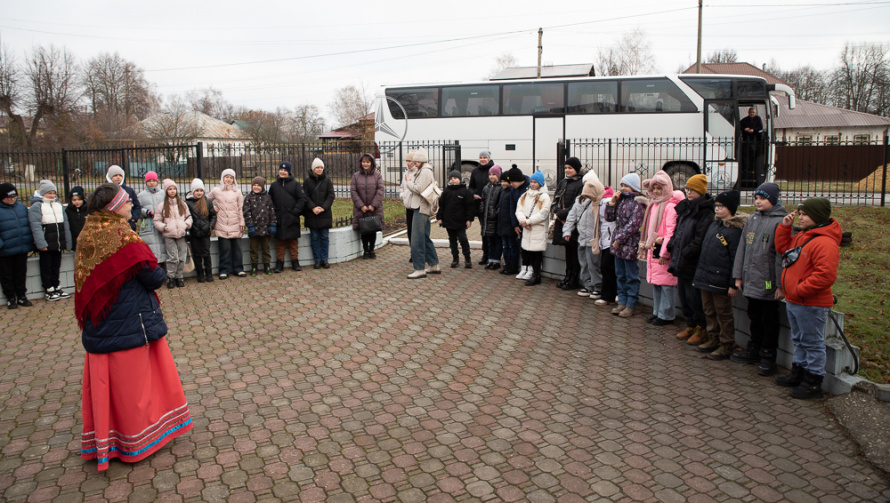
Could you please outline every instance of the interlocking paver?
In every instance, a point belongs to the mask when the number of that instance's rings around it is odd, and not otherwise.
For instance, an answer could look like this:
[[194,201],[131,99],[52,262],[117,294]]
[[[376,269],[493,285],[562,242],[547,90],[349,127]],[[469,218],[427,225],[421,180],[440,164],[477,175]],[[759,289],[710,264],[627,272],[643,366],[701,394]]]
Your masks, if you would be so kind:
[[477,268],[452,270],[420,281],[405,280],[408,248],[385,247],[374,261],[357,260],[324,270],[224,281],[159,292],[170,331],[168,337],[194,417],[194,429],[142,462],[130,465],[115,461],[105,473],[79,459],[80,399],[83,357],[70,302],[36,302],[33,308],[0,313],[0,370],[0,500],[5,501],[454,501],[582,501],[605,500],[720,501],[890,501],[888,483],[858,456],[856,447],[817,402],[797,402],[746,366],[708,360],[675,341],[671,330],[611,316],[589,301],[553,288],[553,280],[529,289],[513,278]]

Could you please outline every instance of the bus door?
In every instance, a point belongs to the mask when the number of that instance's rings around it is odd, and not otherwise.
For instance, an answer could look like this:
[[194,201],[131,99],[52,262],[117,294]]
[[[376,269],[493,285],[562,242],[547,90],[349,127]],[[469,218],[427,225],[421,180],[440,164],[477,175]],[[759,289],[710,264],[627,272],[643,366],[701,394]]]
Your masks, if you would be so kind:
[[[739,169],[738,190],[753,190],[765,181],[768,177],[770,160],[769,155],[770,138],[769,119],[769,110],[765,102],[739,102],[738,107],[738,115],[740,119],[737,129],[739,160]],[[748,132],[749,126],[758,122],[760,126],[759,131]],[[753,117],[750,117],[749,109],[754,109]]]
[[565,114],[537,113],[532,116],[533,125],[532,158],[533,171],[543,171],[547,185],[549,190],[555,190],[559,175],[562,171],[563,166],[557,166],[556,153],[557,155],[556,143],[565,139]]
[[700,165],[709,180],[709,184],[718,192],[729,190],[735,185],[738,175],[738,145],[736,140],[738,136],[737,129],[738,120],[737,111],[737,103],[732,101],[705,100],[706,111],[704,127],[705,131],[705,144],[703,149],[704,159]]

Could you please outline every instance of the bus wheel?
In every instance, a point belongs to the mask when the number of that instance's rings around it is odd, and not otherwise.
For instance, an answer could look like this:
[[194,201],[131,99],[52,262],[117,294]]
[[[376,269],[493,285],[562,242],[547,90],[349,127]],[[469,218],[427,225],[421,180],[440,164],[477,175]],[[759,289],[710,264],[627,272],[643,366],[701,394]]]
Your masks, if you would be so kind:
[[671,178],[672,183],[675,190],[682,190],[685,186],[687,180],[698,173],[694,167],[688,164],[682,163],[670,165],[666,171]]

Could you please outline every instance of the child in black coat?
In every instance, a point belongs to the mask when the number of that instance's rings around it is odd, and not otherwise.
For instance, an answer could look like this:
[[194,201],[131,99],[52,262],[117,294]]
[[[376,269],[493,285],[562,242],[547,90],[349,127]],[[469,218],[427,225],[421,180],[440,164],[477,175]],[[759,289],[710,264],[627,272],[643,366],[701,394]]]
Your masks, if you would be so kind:
[[458,242],[459,240],[465,259],[465,268],[472,268],[472,264],[469,243],[467,237],[466,230],[470,228],[475,215],[475,202],[472,193],[461,180],[460,172],[455,170],[449,173],[449,184],[442,193],[439,200],[439,209],[436,215],[440,226],[447,229],[453,260],[451,267],[455,269],[459,265]]
[[68,195],[68,203],[65,209],[68,218],[70,230],[72,237],[72,249],[76,249],[77,239],[84,226],[87,215],[87,210],[85,202],[85,192],[82,186],[75,186],[70,191]]

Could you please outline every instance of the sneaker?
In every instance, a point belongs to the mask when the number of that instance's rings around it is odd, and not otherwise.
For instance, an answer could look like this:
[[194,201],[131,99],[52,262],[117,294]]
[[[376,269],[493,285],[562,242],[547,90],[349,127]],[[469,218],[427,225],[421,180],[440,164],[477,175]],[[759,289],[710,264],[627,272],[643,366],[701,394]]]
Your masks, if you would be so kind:
[[13,309],[17,309],[18,307],[17,301],[12,298],[7,300],[7,308],[11,310]]
[[65,299],[70,298],[70,294],[67,293],[63,291],[60,287],[55,287],[55,291],[58,295],[60,299]]
[[424,270],[416,270],[407,276],[408,279],[419,279],[424,278],[428,275],[427,274]]
[[45,300],[52,302],[60,300],[59,294],[52,288],[45,291]]
[[22,297],[18,298],[17,305],[25,307],[29,307],[33,306],[33,303],[25,297]]
[[600,306],[604,306],[614,304],[614,302],[610,302],[600,298],[595,301],[595,305]]
[[526,281],[531,279],[534,275],[534,270],[530,266],[521,279]]
[[457,268],[459,265],[459,261],[453,261],[450,266],[452,268]]
[[669,320],[663,319],[656,317],[656,319],[651,322],[652,325],[657,326],[665,326],[674,324],[674,320]]
[[224,280],[227,279],[228,275],[229,274],[222,273],[224,274],[220,274],[219,277],[220,280]]
[[586,297],[584,296],[589,297],[591,294],[591,292],[586,289],[587,288],[583,288],[577,292],[577,295],[579,296]]
[[427,274],[441,274],[441,270],[438,263],[434,265],[428,265],[423,271]]
[[517,275],[516,274],[515,279],[519,280],[523,280],[527,278],[524,277],[526,273],[530,268],[527,266],[522,266],[519,271]]
[[594,299],[600,299],[601,297],[601,292],[595,291],[593,291],[589,296],[589,298]]
[[247,275],[244,271],[241,271],[236,273],[236,274],[238,277],[242,277],[242,278],[247,276]]

